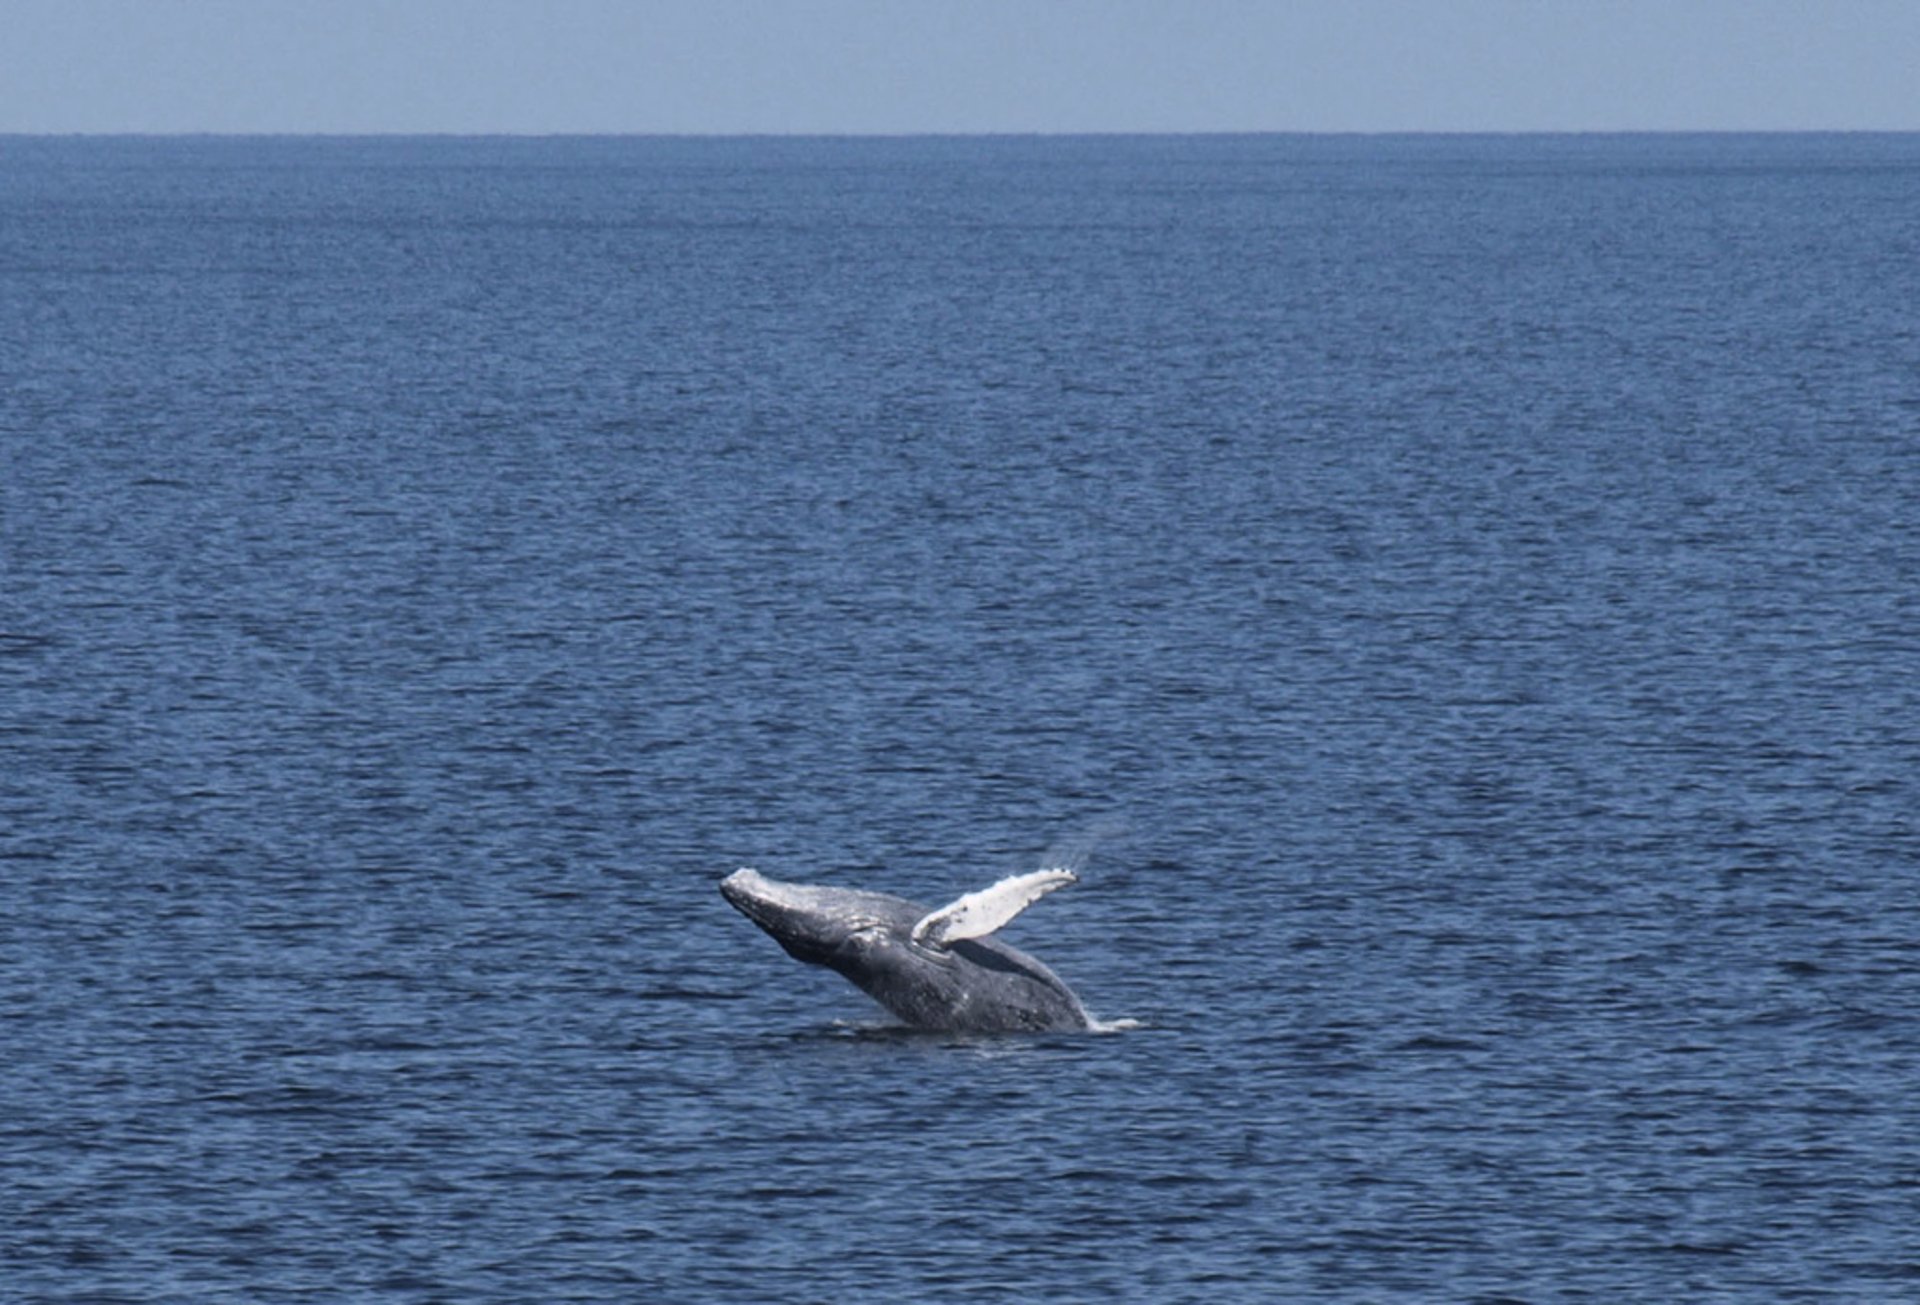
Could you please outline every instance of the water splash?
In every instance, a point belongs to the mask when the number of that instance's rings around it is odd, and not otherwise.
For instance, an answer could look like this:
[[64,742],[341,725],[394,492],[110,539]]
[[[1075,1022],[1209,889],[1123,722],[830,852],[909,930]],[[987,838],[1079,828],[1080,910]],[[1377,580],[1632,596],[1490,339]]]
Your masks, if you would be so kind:
[[1052,843],[1040,859],[1041,868],[1066,870],[1078,874],[1085,868],[1099,845],[1124,836],[1130,831],[1127,822],[1121,817],[1115,816],[1099,820],[1091,828]]

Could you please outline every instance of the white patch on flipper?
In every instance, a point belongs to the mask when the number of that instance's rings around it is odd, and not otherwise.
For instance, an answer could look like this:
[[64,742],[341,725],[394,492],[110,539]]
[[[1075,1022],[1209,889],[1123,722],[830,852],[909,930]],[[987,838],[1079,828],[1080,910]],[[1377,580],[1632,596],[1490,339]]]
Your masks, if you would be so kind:
[[985,936],[1000,929],[1035,901],[1048,893],[1077,881],[1077,876],[1069,869],[1050,868],[1004,879],[984,889],[966,895],[928,914],[915,924],[910,934],[913,942],[938,946],[957,941]]

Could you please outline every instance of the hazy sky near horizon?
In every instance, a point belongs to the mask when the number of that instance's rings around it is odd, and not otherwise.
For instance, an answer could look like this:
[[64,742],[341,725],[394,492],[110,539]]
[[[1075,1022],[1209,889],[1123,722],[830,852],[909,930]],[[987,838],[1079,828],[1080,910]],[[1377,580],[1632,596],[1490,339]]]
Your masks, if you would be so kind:
[[1920,0],[880,0],[13,0],[0,0],[0,133],[814,133],[1247,131],[1920,130]]

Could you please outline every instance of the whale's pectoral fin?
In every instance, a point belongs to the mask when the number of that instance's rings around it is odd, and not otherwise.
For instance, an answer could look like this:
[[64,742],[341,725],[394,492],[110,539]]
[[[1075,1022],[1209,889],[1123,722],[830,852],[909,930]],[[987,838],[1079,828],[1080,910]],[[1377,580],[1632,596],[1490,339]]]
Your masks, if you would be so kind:
[[1004,879],[984,889],[966,895],[928,914],[916,923],[911,932],[912,941],[925,944],[941,945],[991,934],[1004,926],[1030,905],[1046,894],[1077,881],[1077,876],[1067,869],[1045,869]]

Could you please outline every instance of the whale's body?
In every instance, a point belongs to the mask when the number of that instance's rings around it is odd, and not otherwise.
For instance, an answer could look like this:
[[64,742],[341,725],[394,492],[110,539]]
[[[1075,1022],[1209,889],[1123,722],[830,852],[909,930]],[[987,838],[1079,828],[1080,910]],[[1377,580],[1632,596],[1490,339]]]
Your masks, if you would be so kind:
[[724,898],[770,935],[794,958],[839,972],[904,1022],[917,1028],[968,1032],[1086,1030],[1093,1023],[1076,996],[1049,968],[1024,952],[986,936],[1044,893],[1074,880],[1068,871],[1044,871],[1007,880],[936,910],[884,893],[778,882],[745,868],[721,881]]

